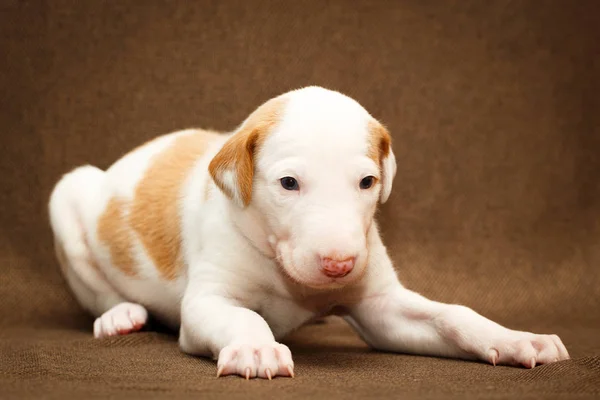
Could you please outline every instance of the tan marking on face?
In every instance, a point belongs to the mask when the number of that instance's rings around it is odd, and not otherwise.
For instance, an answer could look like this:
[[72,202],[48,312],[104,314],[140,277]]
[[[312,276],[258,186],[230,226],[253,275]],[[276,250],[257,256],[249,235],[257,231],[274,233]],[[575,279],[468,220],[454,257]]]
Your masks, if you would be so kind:
[[139,182],[136,188],[129,218],[129,224],[140,240],[146,251],[163,277],[170,280],[175,279],[181,271],[183,262],[181,252],[181,194],[185,181],[194,165],[205,152],[209,143],[220,136],[210,132],[199,131],[195,133],[180,136],[166,149],[154,157],[144,176]]
[[375,120],[371,120],[368,124],[369,135],[368,140],[368,150],[367,154],[381,169],[383,159],[390,153],[391,140],[391,136],[385,127]]
[[100,241],[108,245],[110,251],[111,261],[114,266],[123,272],[126,276],[136,276],[136,272],[132,253],[133,239],[128,227],[124,213],[126,204],[124,200],[116,198],[112,198],[108,203],[104,212],[98,222],[98,237]]
[[210,163],[209,168],[210,173],[217,186],[230,198],[234,198],[235,194],[223,183],[222,176],[227,170],[234,173],[240,196],[244,205],[248,205],[251,199],[254,168],[254,156],[268,135],[279,121],[286,102],[284,97],[280,96],[266,102],[251,114],[238,131],[227,141],[223,147]]

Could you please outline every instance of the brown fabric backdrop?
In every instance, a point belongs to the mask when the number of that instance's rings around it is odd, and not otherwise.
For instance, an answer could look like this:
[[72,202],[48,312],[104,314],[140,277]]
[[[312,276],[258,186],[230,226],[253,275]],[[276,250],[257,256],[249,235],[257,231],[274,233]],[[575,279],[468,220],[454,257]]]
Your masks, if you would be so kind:
[[[596,1],[268,1],[69,1],[38,1],[4,0],[0,2],[0,190],[0,398],[131,397],[247,398],[252,397],[474,397],[594,397],[600,395],[600,78],[600,3]],[[214,363],[180,354],[174,336],[152,332],[99,341],[91,339],[91,318],[83,313],[67,291],[53,255],[46,211],[47,196],[61,173],[86,162],[105,168],[123,153],[153,136],[191,126],[230,130],[261,102],[284,91],[315,83],[352,95],[392,130],[399,169],[391,201],[379,212],[384,238],[405,285],[441,301],[463,303],[509,327],[560,334],[574,359],[529,370],[442,359],[370,352],[349,329],[335,321],[304,328],[289,339],[297,365],[297,378],[247,382],[234,378],[214,379]]]

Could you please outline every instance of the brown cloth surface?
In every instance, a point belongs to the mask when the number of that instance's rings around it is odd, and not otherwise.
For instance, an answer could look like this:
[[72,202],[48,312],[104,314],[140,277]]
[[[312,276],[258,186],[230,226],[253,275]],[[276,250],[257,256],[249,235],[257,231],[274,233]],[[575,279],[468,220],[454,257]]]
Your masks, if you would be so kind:
[[[0,2],[0,207],[0,398],[352,398],[356,397],[433,398],[592,398],[600,396],[600,173],[599,28],[600,2],[594,1],[241,1],[38,1],[4,0]],[[561,335],[573,359],[529,370],[453,360],[371,352],[346,326],[334,321],[301,329],[288,340],[295,356],[297,378],[246,381],[232,377],[216,379],[214,362],[181,354],[172,334],[147,332],[103,340],[92,339],[92,321],[70,296],[53,255],[46,208],[49,191],[62,173],[80,164],[91,163],[104,168],[137,144],[162,133],[193,126],[230,130],[263,101],[282,92],[314,83],[352,95],[390,128],[399,165],[393,196],[380,213],[384,239],[405,285],[439,301],[463,303],[509,327]]]

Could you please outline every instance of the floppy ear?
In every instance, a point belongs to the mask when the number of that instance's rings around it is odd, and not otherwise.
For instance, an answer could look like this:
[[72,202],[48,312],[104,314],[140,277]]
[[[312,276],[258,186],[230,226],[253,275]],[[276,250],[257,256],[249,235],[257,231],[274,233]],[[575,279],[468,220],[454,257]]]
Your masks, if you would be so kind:
[[266,102],[250,115],[224,145],[209,164],[209,173],[219,189],[241,207],[247,206],[251,202],[254,171],[254,159],[259,147],[280,119],[284,104],[284,98],[278,97]]
[[397,169],[395,156],[392,149],[390,144],[390,149],[388,154],[382,161],[383,180],[382,181],[382,189],[380,197],[380,200],[382,204],[386,202],[390,196],[393,184],[393,180],[396,174]]
[[393,180],[396,174],[396,160],[392,148],[391,141],[391,137],[387,129],[380,123],[374,119],[369,122],[370,143],[369,144],[369,155],[380,167],[382,178],[382,187],[380,195],[380,202],[385,204],[391,193]]

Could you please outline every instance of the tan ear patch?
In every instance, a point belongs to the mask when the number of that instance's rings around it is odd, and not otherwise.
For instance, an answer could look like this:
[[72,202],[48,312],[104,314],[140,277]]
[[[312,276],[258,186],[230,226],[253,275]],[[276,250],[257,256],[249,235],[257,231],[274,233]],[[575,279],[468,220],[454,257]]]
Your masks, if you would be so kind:
[[367,154],[381,169],[382,165],[382,160],[389,154],[391,145],[391,136],[385,127],[375,120],[371,120],[368,124],[369,135],[368,142],[368,150]]
[[280,96],[266,102],[250,115],[240,128],[225,144],[219,153],[214,157],[209,166],[209,171],[217,186],[228,196],[234,199],[236,195],[231,188],[225,183],[223,176],[225,172],[230,171],[235,177],[235,182],[241,200],[244,205],[248,205],[251,199],[254,170],[254,156],[268,135],[280,120],[282,111],[285,105],[286,99]]
[[125,202],[116,198],[112,198],[108,203],[104,212],[98,222],[98,237],[100,241],[109,245],[112,264],[128,276],[135,276],[136,272],[132,255],[132,250],[133,242],[131,234],[127,226],[127,222],[124,214],[125,210]]

